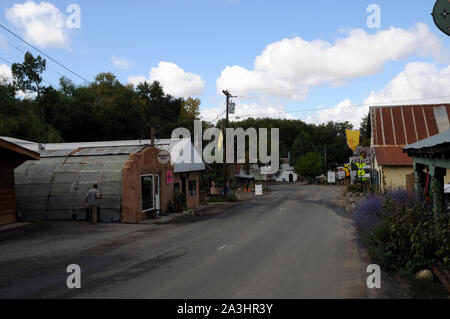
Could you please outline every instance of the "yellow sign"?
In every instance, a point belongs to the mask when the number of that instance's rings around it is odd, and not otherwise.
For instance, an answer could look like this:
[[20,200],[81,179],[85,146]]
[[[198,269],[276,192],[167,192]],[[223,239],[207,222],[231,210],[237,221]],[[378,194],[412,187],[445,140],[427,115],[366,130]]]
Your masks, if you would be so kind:
[[346,128],[347,143],[348,147],[354,151],[355,151],[358,145],[359,145],[360,135],[360,131],[347,130]]
[[343,168],[346,173],[346,177],[349,177],[350,176],[351,166],[349,165],[344,165],[344,168]]

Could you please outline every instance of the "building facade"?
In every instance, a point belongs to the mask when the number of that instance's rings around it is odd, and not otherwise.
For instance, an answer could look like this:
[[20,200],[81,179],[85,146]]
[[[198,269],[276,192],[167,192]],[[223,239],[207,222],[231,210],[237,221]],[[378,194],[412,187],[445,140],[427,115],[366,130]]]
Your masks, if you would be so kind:
[[[377,172],[378,180],[378,184],[382,190],[399,187],[406,188],[411,188],[411,181],[414,179],[413,162],[412,158],[403,153],[402,148],[408,145],[416,142],[444,132],[450,129],[450,104],[441,104],[437,105],[419,105],[397,106],[375,107],[370,107],[371,129],[372,134],[371,145],[375,153],[374,168]],[[449,176],[446,180],[450,181]]]
[[[179,155],[194,151],[190,140],[162,140],[153,144],[148,140],[137,140],[133,141],[117,141],[37,145],[27,146],[39,149],[41,160],[35,162],[27,161],[15,170],[18,208],[22,211],[24,220],[52,220],[85,219],[87,214],[84,201],[86,193],[96,183],[102,196],[100,202],[100,221],[138,223],[157,211],[168,212],[174,207],[174,187],[175,179],[178,174],[186,174],[195,177],[204,167],[204,163],[181,162],[184,158]],[[191,193],[196,195],[188,201],[189,207],[199,206],[198,189],[198,182],[190,183]],[[161,152],[170,150],[177,149],[166,164],[157,158]]]

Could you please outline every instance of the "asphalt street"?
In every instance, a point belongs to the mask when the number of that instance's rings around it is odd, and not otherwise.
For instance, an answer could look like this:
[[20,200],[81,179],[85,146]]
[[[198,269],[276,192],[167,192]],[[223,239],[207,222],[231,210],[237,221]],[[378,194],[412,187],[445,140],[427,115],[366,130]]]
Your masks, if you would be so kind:
[[[372,292],[366,288],[366,268],[368,264],[358,247],[351,218],[339,209],[337,200],[343,188],[320,186],[280,185],[273,187],[271,194],[249,201],[244,201],[216,212],[202,216],[182,216],[160,225],[140,225],[128,232],[109,237],[105,236],[95,244],[40,256],[31,254],[21,256],[18,249],[8,257],[5,248],[12,250],[16,240],[26,249],[26,239],[15,237],[26,236],[24,232],[6,238],[4,247],[0,237],[0,266],[4,275],[0,278],[0,298],[165,298],[369,298]],[[81,268],[81,289],[68,289],[66,285],[66,268],[68,264],[78,264]],[[86,224],[86,232],[98,231]]]

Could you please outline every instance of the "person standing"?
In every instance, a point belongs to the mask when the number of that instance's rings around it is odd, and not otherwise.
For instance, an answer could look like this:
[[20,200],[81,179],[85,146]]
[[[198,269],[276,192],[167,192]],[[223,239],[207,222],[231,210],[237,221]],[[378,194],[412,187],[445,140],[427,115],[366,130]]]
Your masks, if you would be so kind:
[[98,188],[97,184],[94,184],[90,190],[88,192],[85,198],[86,205],[88,205],[89,209],[90,221],[92,225],[96,225],[97,223],[97,214],[98,200],[101,199],[101,195],[99,191],[98,192]]

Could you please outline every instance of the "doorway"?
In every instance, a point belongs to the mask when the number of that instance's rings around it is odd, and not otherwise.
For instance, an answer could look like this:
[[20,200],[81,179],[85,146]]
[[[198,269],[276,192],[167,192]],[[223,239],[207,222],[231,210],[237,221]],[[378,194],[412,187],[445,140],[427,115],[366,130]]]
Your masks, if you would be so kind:
[[155,208],[156,210],[160,210],[160,176],[158,175],[154,175],[155,177]]
[[142,206],[142,210],[143,212],[147,212],[152,210],[156,207],[154,207],[155,202],[154,197],[154,180],[153,175],[145,175],[141,176],[141,190]]

